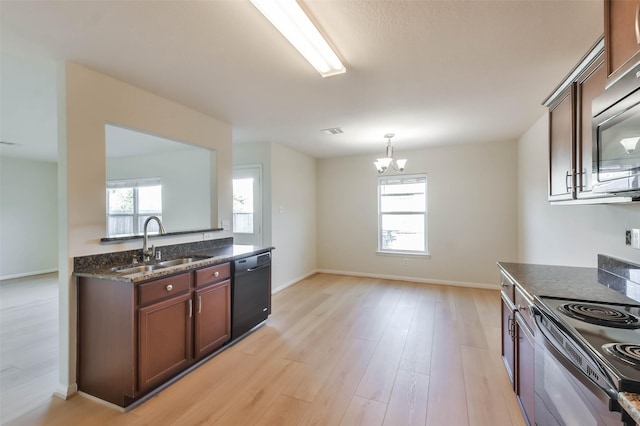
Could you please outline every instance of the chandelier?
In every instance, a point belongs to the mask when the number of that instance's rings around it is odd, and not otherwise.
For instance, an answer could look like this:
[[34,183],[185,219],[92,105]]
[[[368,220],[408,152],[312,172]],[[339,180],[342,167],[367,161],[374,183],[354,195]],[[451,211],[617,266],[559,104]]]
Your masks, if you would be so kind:
[[403,172],[407,161],[406,159],[399,159],[394,162],[393,157],[393,148],[391,144],[391,139],[396,135],[392,133],[384,134],[384,137],[387,138],[386,157],[384,158],[379,158],[373,163],[376,167],[379,174],[381,174],[388,170],[390,166],[394,170],[398,172]]

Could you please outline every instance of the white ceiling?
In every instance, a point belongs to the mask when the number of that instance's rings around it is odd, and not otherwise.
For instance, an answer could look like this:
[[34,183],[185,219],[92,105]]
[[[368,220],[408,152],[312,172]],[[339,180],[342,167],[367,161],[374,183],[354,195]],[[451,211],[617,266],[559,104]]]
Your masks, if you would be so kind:
[[[1,151],[28,152],[43,156],[56,140],[55,62],[65,60],[77,62],[225,121],[233,126],[233,142],[278,142],[318,158],[384,151],[386,133],[394,133],[395,152],[427,146],[517,139],[546,111],[540,104],[603,32],[602,0],[419,1],[361,0],[299,0],[337,50],[348,71],[344,74],[323,79],[247,0],[165,1],[14,1],[0,0],[1,93],[1,140],[20,144]],[[319,130],[330,127],[343,127],[344,135],[325,135]]]

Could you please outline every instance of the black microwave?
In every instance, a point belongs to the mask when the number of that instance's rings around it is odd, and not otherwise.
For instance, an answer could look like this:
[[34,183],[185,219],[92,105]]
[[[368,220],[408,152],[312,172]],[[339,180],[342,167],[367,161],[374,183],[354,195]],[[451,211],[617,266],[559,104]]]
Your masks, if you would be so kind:
[[593,103],[593,192],[618,195],[640,200],[640,64],[637,64],[630,72],[607,88],[604,93],[595,99]]

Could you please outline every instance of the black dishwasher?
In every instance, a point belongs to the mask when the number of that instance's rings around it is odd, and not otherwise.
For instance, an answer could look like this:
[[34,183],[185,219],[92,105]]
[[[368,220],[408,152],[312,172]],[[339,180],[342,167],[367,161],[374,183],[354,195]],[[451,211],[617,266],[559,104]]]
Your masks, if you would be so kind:
[[259,324],[266,320],[270,312],[271,286],[271,253],[266,253],[233,261],[233,278],[231,292],[232,314],[231,337],[232,341],[243,335]]

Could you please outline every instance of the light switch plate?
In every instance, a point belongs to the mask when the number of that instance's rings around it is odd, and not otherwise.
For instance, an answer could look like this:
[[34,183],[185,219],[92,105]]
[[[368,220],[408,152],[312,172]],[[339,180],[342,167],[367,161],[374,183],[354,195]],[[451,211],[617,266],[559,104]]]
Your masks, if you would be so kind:
[[633,228],[635,229],[631,229],[631,247],[636,249],[640,249],[640,228]]

